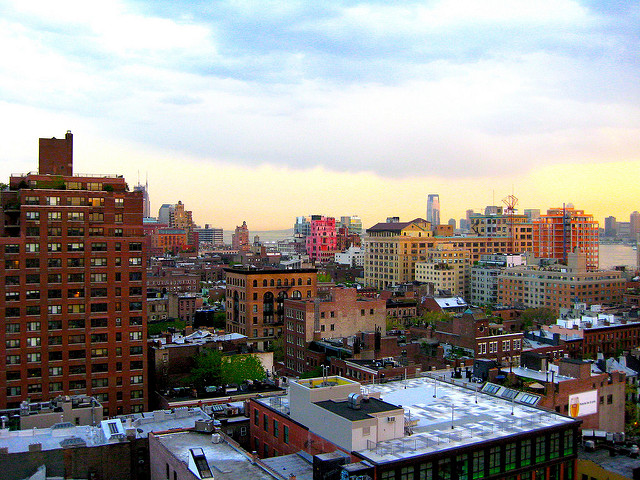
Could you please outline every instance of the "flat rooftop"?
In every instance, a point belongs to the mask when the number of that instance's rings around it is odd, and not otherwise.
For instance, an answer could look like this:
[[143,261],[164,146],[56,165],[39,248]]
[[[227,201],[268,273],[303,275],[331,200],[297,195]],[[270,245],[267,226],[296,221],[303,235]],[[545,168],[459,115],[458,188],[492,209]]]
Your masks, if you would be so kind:
[[591,461],[603,468],[609,471],[630,479],[634,478],[633,470],[640,467],[640,459],[636,458],[631,458],[625,455],[616,455],[615,457],[611,457],[608,450],[604,449],[599,449],[593,452],[587,452],[581,448],[578,454],[578,459]]
[[[365,450],[357,451],[360,456],[377,463],[384,463],[410,457],[464,446],[554,426],[576,423],[574,419],[559,414],[509,401],[478,392],[477,398],[474,390],[429,377],[423,377],[415,379],[367,386],[368,392],[379,392],[382,398],[389,403],[400,405],[405,409],[405,418],[415,423],[412,428],[412,434],[400,439],[379,442]],[[442,374],[436,373],[435,377],[443,378]]]
[[[357,452],[365,459],[380,464],[501,438],[551,427],[575,423],[579,421],[563,415],[477,392],[477,404],[475,385],[471,388],[465,387],[461,380],[455,380],[456,384],[443,381],[445,375],[441,372],[431,372],[429,376],[362,387],[363,394],[371,394],[369,404],[375,403],[373,396],[380,395],[383,404],[401,407],[405,410],[405,419],[412,433],[401,438],[369,444],[369,448]],[[285,415],[289,415],[289,403],[286,397],[256,399],[257,401]]]
[[157,435],[157,439],[179,460],[188,465],[189,459],[189,448],[201,448],[213,475],[216,480],[273,480],[274,476],[268,473],[258,466],[251,463],[249,458],[225,442],[217,443],[212,443],[210,435],[184,431]]
[[[77,426],[66,422],[55,425],[50,428],[10,431],[6,429],[0,429],[0,447],[8,447],[8,453],[28,452],[30,444],[40,443],[43,451],[59,449],[67,446],[100,446],[109,444],[99,423],[95,426]],[[207,420],[211,418],[199,408],[184,408],[173,411],[157,411],[116,417],[122,422],[123,428],[135,428],[138,439],[147,437],[150,432],[157,431],[164,431],[177,428],[194,428],[196,420]]]

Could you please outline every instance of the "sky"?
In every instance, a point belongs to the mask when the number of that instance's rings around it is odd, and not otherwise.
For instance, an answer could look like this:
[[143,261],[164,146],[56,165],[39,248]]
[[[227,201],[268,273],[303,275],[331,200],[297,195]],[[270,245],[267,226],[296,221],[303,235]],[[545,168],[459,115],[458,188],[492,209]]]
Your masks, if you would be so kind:
[[37,169],[38,137],[63,137],[67,129],[74,133],[74,170],[79,173],[124,174],[130,185],[148,180],[152,209],[181,200],[198,223],[231,229],[246,220],[250,230],[289,229],[298,215],[360,215],[366,228],[393,215],[405,220],[426,216],[427,193],[439,193],[442,221],[463,217],[468,207],[478,211],[512,194],[519,198],[518,208],[554,208],[570,202],[602,221],[609,214],[628,222],[629,213],[639,208],[640,161],[640,4],[636,1],[501,0],[385,1],[101,1],[0,1],[0,179]]

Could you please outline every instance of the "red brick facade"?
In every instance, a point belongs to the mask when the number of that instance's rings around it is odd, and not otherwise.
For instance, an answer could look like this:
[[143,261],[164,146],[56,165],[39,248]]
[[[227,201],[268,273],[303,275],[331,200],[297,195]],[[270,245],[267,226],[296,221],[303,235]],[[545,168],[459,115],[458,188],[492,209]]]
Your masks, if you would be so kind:
[[0,408],[17,407],[22,400],[45,401],[60,395],[84,394],[96,397],[105,407],[105,416],[147,410],[147,362],[144,350],[146,342],[146,248],[142,226],[143,192],[127,192],[125,180],[120,176],[93,177],[28,174],[10,177],[10,190],[1,192],[0,243],[4,261],[0,267],[0,316],[5,321],[0,333]]

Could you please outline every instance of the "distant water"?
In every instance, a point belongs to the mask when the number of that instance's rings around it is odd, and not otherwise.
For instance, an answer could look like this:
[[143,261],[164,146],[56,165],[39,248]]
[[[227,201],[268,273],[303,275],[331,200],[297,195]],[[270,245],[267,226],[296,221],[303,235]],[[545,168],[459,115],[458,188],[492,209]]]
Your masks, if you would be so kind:
[[599,263],[600,269],[609,269],[616,266],[630,266],[636,269],[637,263],[637,253],[631,246],[618,244],[599,244]]

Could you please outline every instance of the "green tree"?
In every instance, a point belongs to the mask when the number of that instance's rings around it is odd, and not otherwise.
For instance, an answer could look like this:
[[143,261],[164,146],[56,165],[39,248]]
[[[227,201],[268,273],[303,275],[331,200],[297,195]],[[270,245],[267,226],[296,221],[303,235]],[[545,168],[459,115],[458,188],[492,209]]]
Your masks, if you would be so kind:
[[321,273],[317,274],[317,282],[320,283],[328,283],[332,281],[332,278],[330,274],[319,274]]
[[248,380],[257,381],[266,379],[266,373],[259,358],[250,354],[248,355],[236,355],[225,357],[222,363],[222,378],[225,384],[240,384]]
[[226,317],[225,312],[215,312],[213,316],[213,326],[214,328],[223,329],[226,327]]
[[222,369],[223,359],[222,354],[217,350],[210,349],[201,353],[195,357],[195,365],[188,379],[193,386],[201,392],[208,386],[219,386],[223,384],[223,373]]
[[274,353],[274,362],[284,361],[284,338],[281,334],[273,340],[270,344],[267,350]]
[[523,328],[526,330],[537,326],[538,325],[547,325],[555,323],[557,316],[555,310],[545,307],[541,307],[539,308],[531,308],[527,309],[521,314],[520,318],[522,321]]

